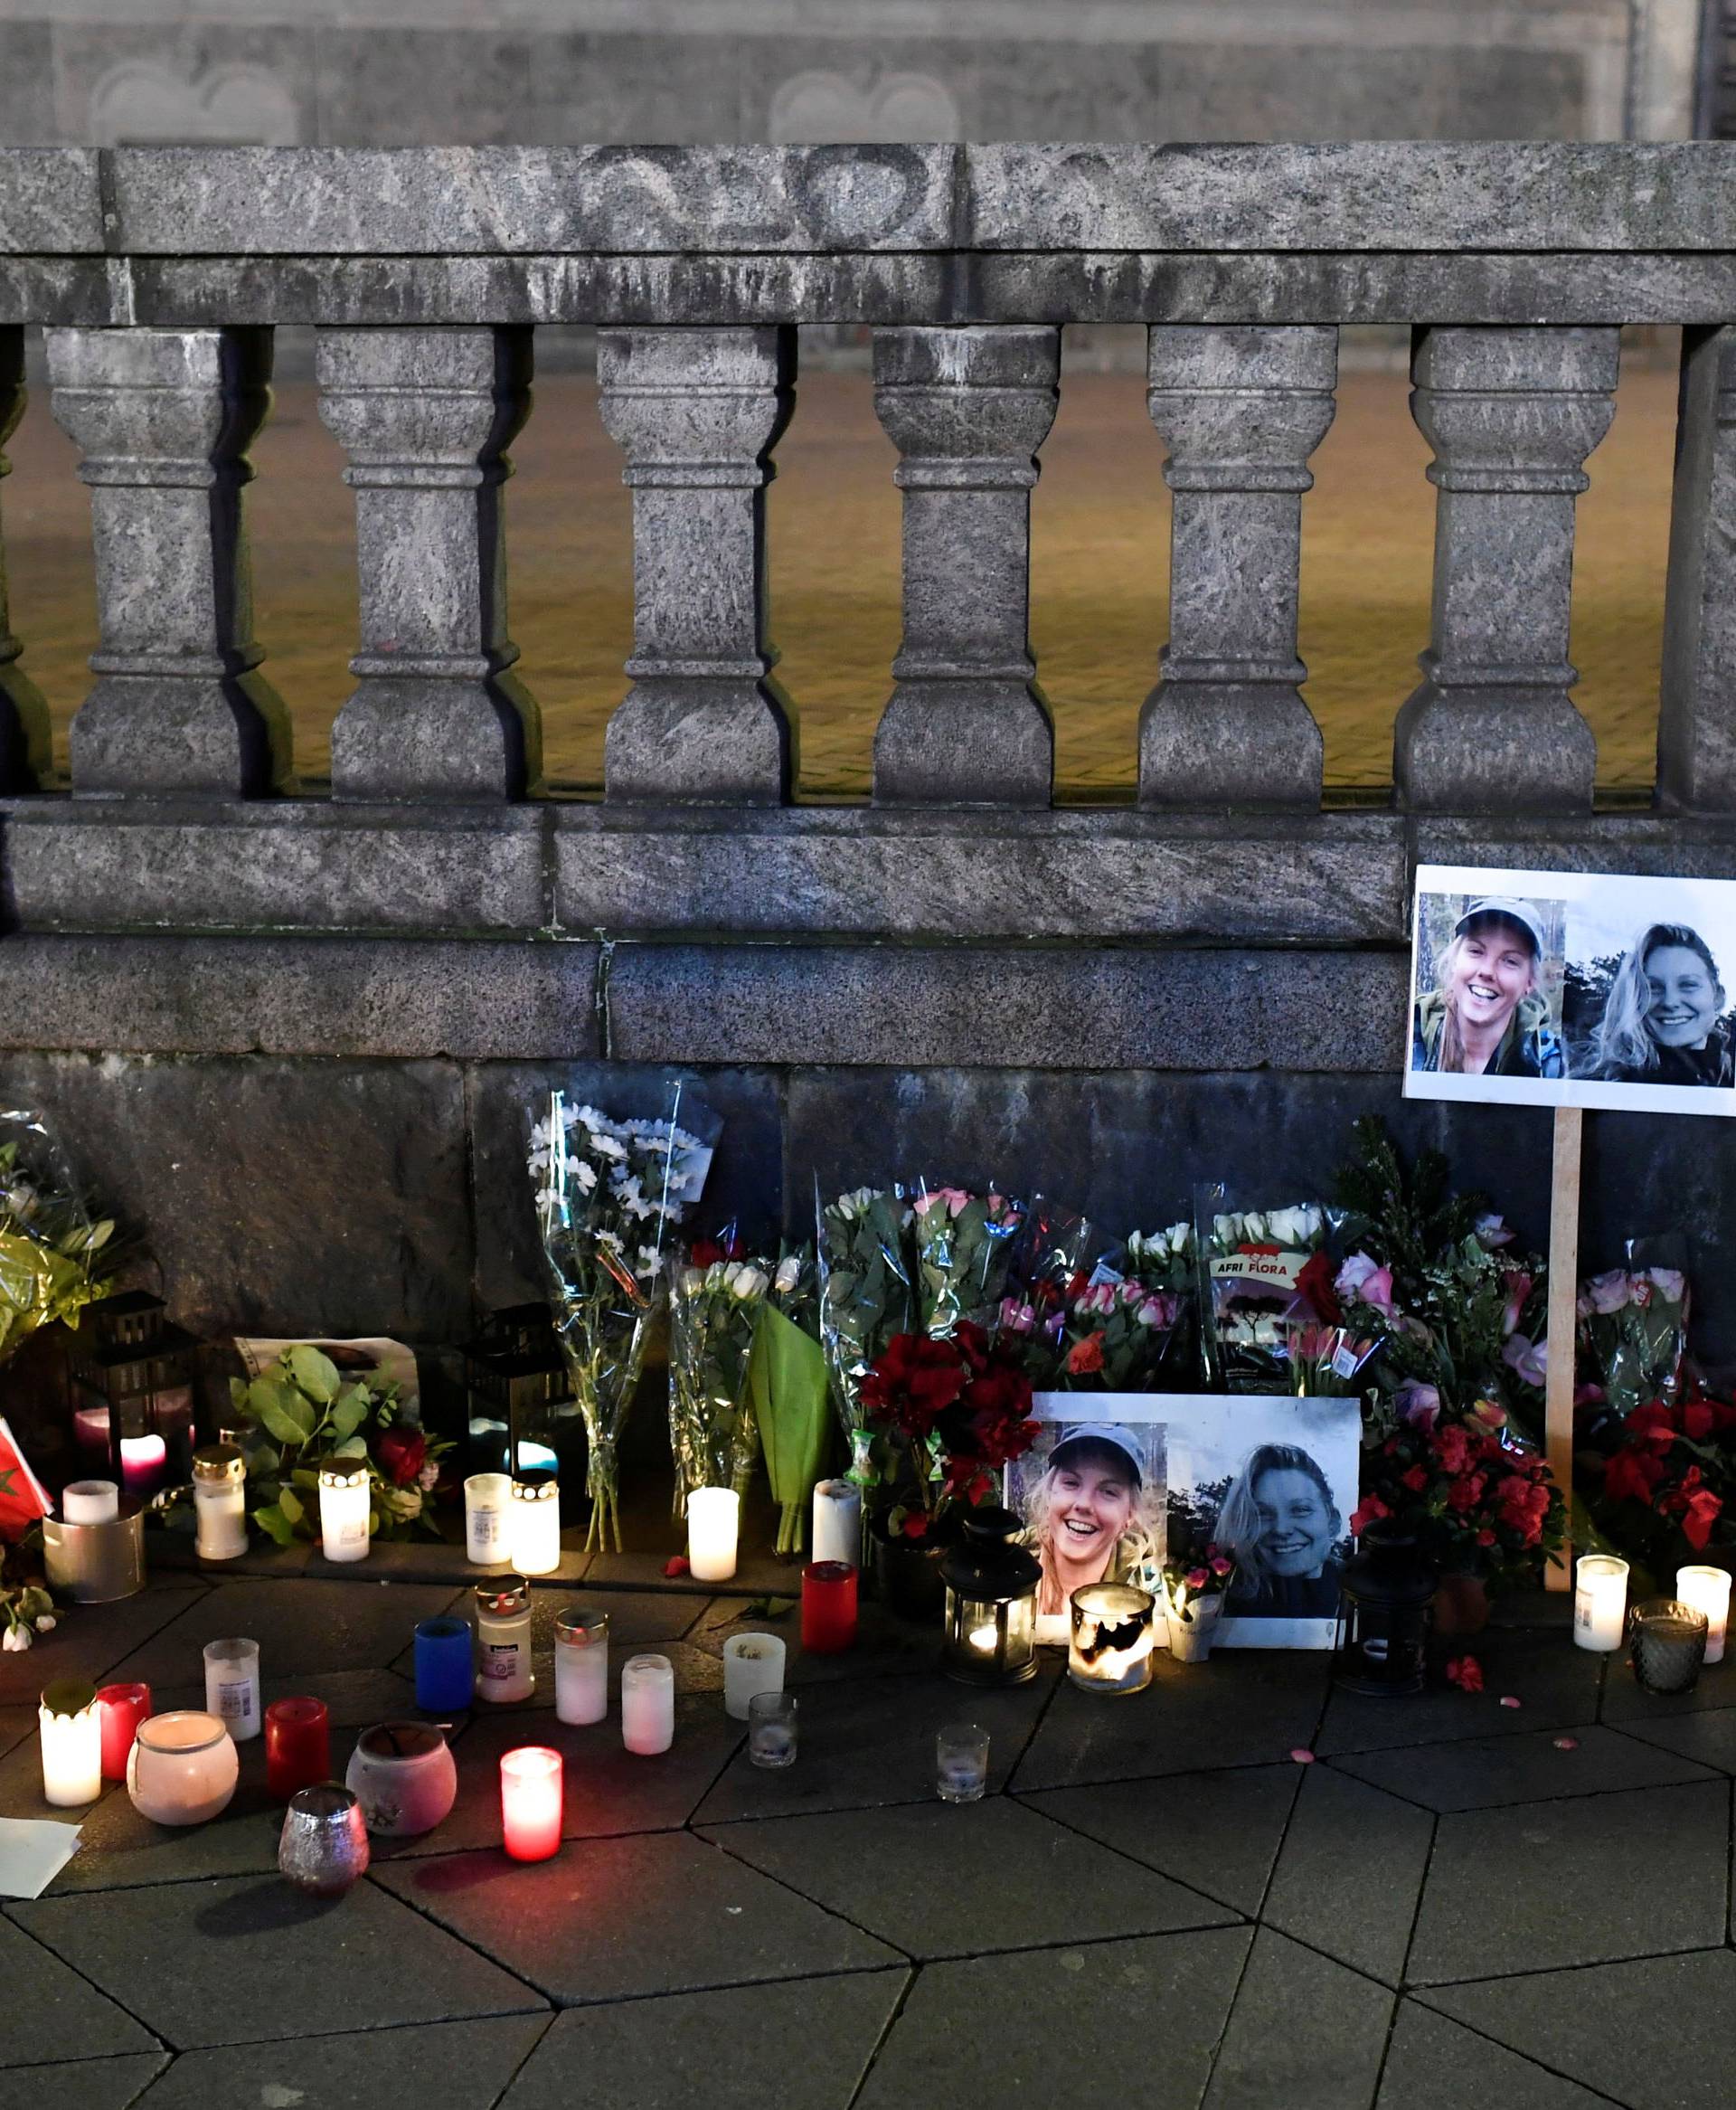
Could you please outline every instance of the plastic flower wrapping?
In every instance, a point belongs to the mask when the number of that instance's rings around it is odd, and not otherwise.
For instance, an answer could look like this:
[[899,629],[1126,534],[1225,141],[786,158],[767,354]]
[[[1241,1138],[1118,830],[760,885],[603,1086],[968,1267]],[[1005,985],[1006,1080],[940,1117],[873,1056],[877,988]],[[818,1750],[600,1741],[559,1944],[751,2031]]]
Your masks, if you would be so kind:
[[1181,1223],[1154,1234],[1130,1233],[1118,1266],[1106,1257],[1090,1258],[1099,1242],[1089,1222],[1038,1197],[1033,1201],[1014,1252],[1011,1278],[997,1314],[997,1337],[1018,1352],[1034,1384],[1041,1390],[1160,1391],[1193,1389],[1195,1380],[1191,1356],[1194,1304],[1192,1226]]
[[16,1110],[0,1112],[0,1365],[9,1359],[33,1332],[58,1320],[76,1327],[80,1310],[106,1292],[104,1251],[114,1234],[114,1220],[96,1216],[76,1192],[42,1121],[32,1112]]
[[674,1272],[670,1288],[670,1433],[676,1476],[675,1513],[685,1514],[686,1498],[697,1487],[723,1487],[746,1494],[759,1453],[759,1436],[750,1396],[750,1367],[760,1311],[772,1281],[771,1263],[752,1259],[732,1226],[717,1240],[698,1242]]
[[[1674,1240],[1651,1265],[1647,1241],[1628,1241],[1628,1265],[1595,1275],[1580,1284],[1577,1302],[1580,1389],[1593,1385],[1612,1412],[1625,1417],[1649,1402],[1675,1400],[1682,1393],[1689,1304],[1688,1284]],[[1665,1258],[1679,1264],[1661,1264]]]
[[1319,1204],[1307,1200],[1257,1209],[1229,1208],[1227,1190],[1221,1184],[1200,1190],[1197,1234],[1203,1274],[1203,1317],[1208,1374],[1213,1386],[1231,1393],[1296,1393],[1307,1387],[1298,1378],[1298,1350],[1303,1358],[1303,1380],[1322,1360],[1321,1331],[1341,1318],[1333,1292],[1335,1267],[1327,1249],[1328,1215]]
[[591,1505],[586,1547],[620,1548],[618,1442],[641,1373],[650,1329],[663,1294],[667,1235],[702,1195],[719,1124],[693,1093],[675,1083],[660,1119],[616,1119],[555,1089],[532,1128],[528,1159],[556,1329],[588,1434],[587,1488]]
[[911,1209],[917,1263],[915,1280],[918,1326],[933,1340],[949,1338],[961,1321],[991,1324],[1003,1299],[1024,1213],[1020,1203],[994,1189],[977,1196],[961,1187],[932,1185],[925,1180],[918,1183]]
[[816,1183],[816,1200],[819,1329],[835,1415],[854,1455],[853,1471],[864,1469],[864,1417],[861,1398],[862,1384],[892,1339],[910,1329],[916,1310],[908,1251],[912,1215],[899,1188],[858,1187],[822,1205]]

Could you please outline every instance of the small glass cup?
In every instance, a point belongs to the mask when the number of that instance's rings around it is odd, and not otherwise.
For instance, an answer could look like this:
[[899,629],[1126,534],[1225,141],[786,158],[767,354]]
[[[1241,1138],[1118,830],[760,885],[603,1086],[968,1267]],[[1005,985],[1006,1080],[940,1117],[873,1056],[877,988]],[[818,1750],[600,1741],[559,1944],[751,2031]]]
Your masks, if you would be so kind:
[[750,1696],[748,1713],[749,1726],[748,1746],[750,1758],[754,1766],[769,1769],[782,1769],[795,1764],[797,1750],[797,1698],[793,1693],[762,1691]]
[[937,1791],[940,1801],[954,1803],[974,1802],[983,1798],[986,1786],[990,1739],[988,1732],[974,1723],[958,1723],[939,1731],[936,1738]]
[[1628,1618],[1628,1637],[1636,1679],[1642,1688],[1655,1694],[1668,1695],[1690,1691],[1696,1684],[1706,1651],[1709,1625],[1707,1613],[1678,1600],[1658,1597],[1633,1607]]

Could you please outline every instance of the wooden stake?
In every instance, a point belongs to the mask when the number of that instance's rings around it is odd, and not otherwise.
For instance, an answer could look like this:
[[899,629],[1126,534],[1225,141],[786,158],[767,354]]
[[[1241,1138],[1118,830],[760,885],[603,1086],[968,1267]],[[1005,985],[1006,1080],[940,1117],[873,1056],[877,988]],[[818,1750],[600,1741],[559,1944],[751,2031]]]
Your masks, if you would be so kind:
[[[1545,1429],[1547,1459],[1552,1476],[1571,1504],[1572,1478],[1577,1289],[1583,1111],[1576,1107],[1560,1107],[1554,1116],[1547,1315],[1548,1350],[1545,1395]],[[1571,1545],[1564,1539],[1559,1566],[1552,1563],[1544,1570],[1547,1589],[1564,1592],[1571,1586]]]

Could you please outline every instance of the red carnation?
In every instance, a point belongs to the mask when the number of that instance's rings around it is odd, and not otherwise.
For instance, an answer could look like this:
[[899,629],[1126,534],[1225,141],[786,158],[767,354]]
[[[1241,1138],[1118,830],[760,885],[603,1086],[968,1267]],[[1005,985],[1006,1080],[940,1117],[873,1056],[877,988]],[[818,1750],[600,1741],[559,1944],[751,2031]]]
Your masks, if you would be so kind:
[[427,1439],[421,1429],[407,1424],[396,1424],[383,1431],[375,1442],[376,1460],[381,1469],[395,1487],[407,1488],[417,1480],[427,1461]]
[[1712,1526],[1723,1509],[1722,1500],[1709,1490],[1702,1489],[1692,1494],[1681,1524],[1684,1535],[1695,1550],[1703,1550],[1708,1542]]
[[1352,1514],[1349,1524],[1353,1534],[1360,1536],[1371,1523],[1389,1518],[1392,1512],[1377,1495],[1368,1494]]
[[1477,1694],[1484,1690],[1484,1675],[1479,1662],[1476,1657],[1466,1654],[1449,1660],[1446,1664],[1445,1674],[1448,1681],[1467,1694]]
[[1644,1448],[1636,1446],[1618,1452],[1609,1460],[1605,1471],[1606,1493],[1613,1500],[1629,1498],[1649,1507],[1653,1492],[1663,1476],[1663,1465]]

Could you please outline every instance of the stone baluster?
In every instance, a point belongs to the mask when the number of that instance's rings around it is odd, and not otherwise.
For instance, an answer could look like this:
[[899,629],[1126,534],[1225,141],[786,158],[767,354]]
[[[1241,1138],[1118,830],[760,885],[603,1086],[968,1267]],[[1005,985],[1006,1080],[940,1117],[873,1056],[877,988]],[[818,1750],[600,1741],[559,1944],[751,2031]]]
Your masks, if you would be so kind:
[[1736,810],[1736,327],[1685,330],[1664,638],[1656,785],[1658,804],[1669,809],[1728,813]]
[[902,639],[893,664],[894,689],[879,722],[874,741],[873,791],[878,803],[962,803],[1046,807],[1052,793],[1053,728],[1048,704],[1037,684],[1029,635],[1030,495],[1039,476],[1036,456],[1052,424],[1058,402],[1059,330],[1045,326],[879,329],[873,342],[874,408],[901,456],[894,478],[902,492]]
[[253,473],[246,452],[268,410],[272,340],[267,329],[52,328],[45,335],[54,416],[82,449],[80,478],[90,487],[100,642],[90,663],[98,679],[70,728],[71,778],[76,793],[261,796],[283,782],[289,768],[289,729],[282,705],[257,669],[264,654],[251,638],[251,588],[242,494]]
[[526,327],[326,327],[317,336],[316,356],[321,419],[346,449],[345,482],[355,491],[361,648],[349,665],[359,685],[338,714],[332,734],[332,793],[338,800],[505,800],[523,797],[541,775],[540,721],[535,705],[512,669],[519,652],[507,635],[504,486],[513,470],[505,450],[531,409],[532,332]]
[[[0,792],[33,790],[42,781],[50,765],[50,729],[45,700],[17,663],[23,645],[9,630],[4,536],[0,536]],[[21,417],[26,402],[24,382],[24,331],[20,326],[0,326],[0,450]],[[0,480],[11,468],[4,452],[0,451]]]
[[1568,693],[1579,675],[1568,659],[1575,498],[1589,484],[1581,466],[1611,422],[1619,339],[1614,327],[1448,327],[1420,330],[1412,360],[1412,414],[1436,452],[1428,475],[1438,489],[1430,646],[1419,661],[1425,679],[1402,706],[1395,728],[1394,774],[1401,802],[1415,809],[1495,812],[1589,810],[1596,769],[1596,739]]
[[776,804],[788,800],[796,770],[794,714],[770,672],[778,656],[769,640],[765,490],[774,472],[769,455],[793,409],[795,333],[790,329],[669,327],[603,330],[598,357],[603,422],[627,456],[624,480],[633,493],[635,604],[634,651],[626,667],[633,686],[609,720],[605,741],[605,796],[626,801]]
[[1160,679],[1141,709],[1138,799],[1148,807],[1210,805],[1318,807],[1322,788],[1323,738],[1299,691],[1307,671],[1297,652],[1301,498],[1314,480],[1306,464],[1333,422],[1338,333],[1330,326],[1159,326],[1148,332],[1148,404],[1153,423],[1170,451],[1163,470],[1173,497],[1170,636],[1159,657]]

